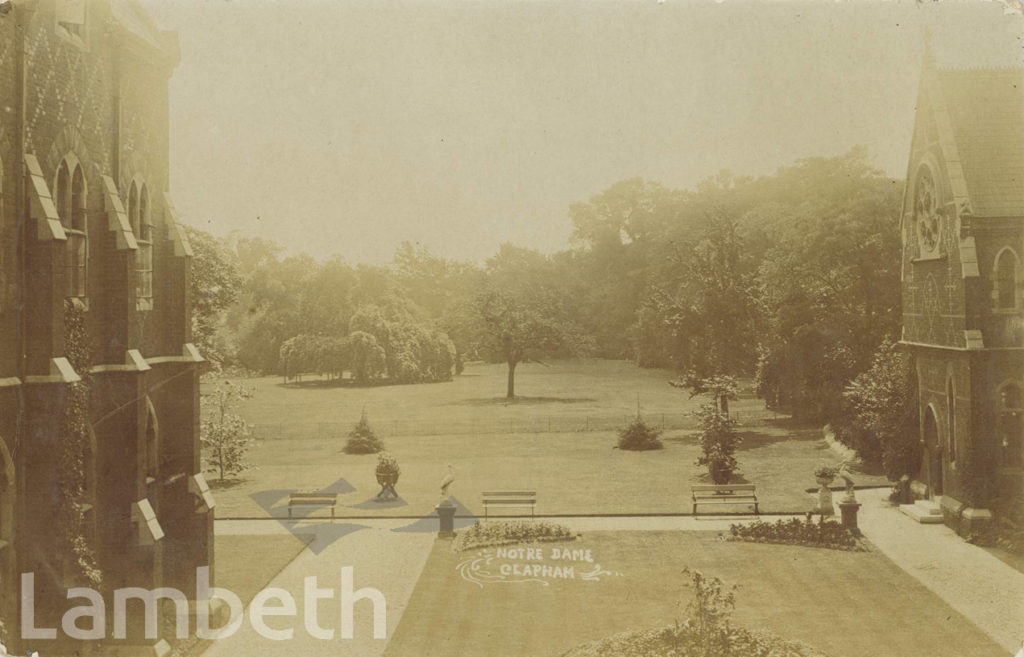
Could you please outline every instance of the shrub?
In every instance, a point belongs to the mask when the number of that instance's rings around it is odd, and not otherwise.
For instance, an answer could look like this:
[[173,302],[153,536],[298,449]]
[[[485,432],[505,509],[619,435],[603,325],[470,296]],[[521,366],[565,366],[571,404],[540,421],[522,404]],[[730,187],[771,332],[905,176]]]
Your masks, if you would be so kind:
[[833,479],[837,476],[838,470],[836,467],[822,465],[817,468],[814,473],[815,478],[820,479]]
[[375,471],[379,477],[392,476],[396,478],[402,472],[396,458],[387,452],[382,452],[378,454],[378,459]]
[[555,523],[519,521],[478,523],[458,532],[451,549],[459,552],[482,548],[483,547],[543,541],[574,540],[576,536],[566,527]]
[[717,402],[711,401],[704,404],[694,413],[700,426],[698,440],[703,452],[696,462],[697,465],[706,465],[714,482],[720,484],[728,483],[729,479],[738,467],[738,463],[734,455],[736,449],[741,442],[741,438],[735,432],[736,421],[729,417],[727,413],[720,410]]
[[823,521],[817,524],[795,518],[779,520],[774,523],[758,521],[747,524],[735,524],[730,527],[730,540],[797,545],[852,551],[865,551],[857,539],[847,528],[835,521]]
[[376,435],[369,423],[364,413],[359,421],[349,434],[348,439],[343,450],[346,454],[365,454],[378,453],[384,451],[384,444]]
[[910,356],[899,352],[893,341],[885,340],[875,353],[871,367],[857,376],[847,387],[843,394],[841,411],[832,424],[838,441],[855,450],[864,462],[882,464],[888,478],[893,482],[903,475],[915,476],[921,460],[921,448],[918,435],[917,380]]
[[686,570],[682,571],[691,576],[696,595],[686,608],[691,618],[663,628],[618,634],[595,642],[584,644],[563,653],[561,657],[618,657],[629,655],[648,657],[825,657],[823,653],[801,642],[789,641],[765,632],[755,632],[730,626],[730,619],[735,603],[735,587],[726,587],[720,579],[706,576],[699,572]]
[[623,450],[640,451],[658,450],[663,449],[663,444],[659,438],[661,431],[648,426],[638,415],[627,427],[619,431],[618,447]]
[[202,395],[203,410],[207,417],[200,426],[200,440],[203,450],[208,472],[218,473],[218,481],[223,481],[226,477],[236,475],[251,467],[246,455],[252,444],[251,437],[251,426],[239,415],[233,412],[234,408],[244,400],[252,396],[251,390],[228,380],[224,379]]
[[[641,655],[645,657],[704,657],[707,653],[703,652],[699,644],[695,642],[691,630],[685,625],[671,625],[663,628],[617,634],[595,642],[584,644],[563,653],[561,657],[622,657],[628,655]],[[710,654],[723,657],[826,657],[824,653],[799,641],[786,640],[766,632],[757,632],[733,628],[724,652]]]
[[1012,526],[990,523],[985,525],[981,529],[966,536],[966,540],[973,544],[985,547],[992,547],[1004,550],[1018,557],[1024,557],[1024,530]]

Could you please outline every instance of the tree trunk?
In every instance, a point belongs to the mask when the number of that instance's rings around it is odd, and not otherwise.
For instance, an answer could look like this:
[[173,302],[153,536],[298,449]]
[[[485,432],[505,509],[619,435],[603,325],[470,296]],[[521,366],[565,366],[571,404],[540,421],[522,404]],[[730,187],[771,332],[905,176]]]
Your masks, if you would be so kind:
[[515,399],[515,373],[516,363],[512,361],[508,361],[508,368],[507,390],[506,399]]
[[729,401],[727,395],[721,395],[719,398],[719,404],[720,412],[724,415],[728,417],[729,413]]

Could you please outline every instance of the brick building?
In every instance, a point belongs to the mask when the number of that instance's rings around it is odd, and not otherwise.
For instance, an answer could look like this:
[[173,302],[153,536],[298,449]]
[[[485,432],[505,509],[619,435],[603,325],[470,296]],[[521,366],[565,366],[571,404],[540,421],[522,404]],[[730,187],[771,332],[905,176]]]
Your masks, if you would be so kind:
[[1024,70],[1017,68],[940,70],[927,55],[919,92],[902,214],[902,254],[903,344],[914,354],[919,388],[920,432],[924,455],[918,477],[917,492],[934,500],[947,523],[966,532],[993,512],[1019,513],[1024,473],[1024,437],[1022,433],[1024,374],[1024,99]]
[[[92,585],[101,572],[100,592],[122,587],[175,587],[194,600],[196,567],[212,564],[212,503],[201,475],[198,436],[198,353],[190,343],[189,284],[191,251],[168,198],[168,80],[178,60],[176,35],[159,31],[133,0],[13,0],[0,15],[0,609],[5,642],[12,652],[32,648],[44,654],[162,654],[167,644],[142,635],[142,612],[129,617],[126,638],[114,640],[109,610],[103,639],[67,646],[59,617],[68,606],[66,588]],[[22,608],[21,573],[34,573],[35,627],[58,628],[58,641],[26,640],[19,631]]]

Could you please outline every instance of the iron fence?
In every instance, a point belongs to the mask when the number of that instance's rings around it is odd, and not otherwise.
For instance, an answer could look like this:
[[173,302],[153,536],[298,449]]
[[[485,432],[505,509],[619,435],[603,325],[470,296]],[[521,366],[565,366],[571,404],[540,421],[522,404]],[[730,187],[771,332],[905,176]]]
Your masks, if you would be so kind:
[[[542,416],[515,418],[494,418],[490,419],[447,417],[375,419],[371,424],[382,437],[405,436],[567,433],[618,431],[628,425],[635,418],[633,414],[608,414],[604,415],[556,416]],[[282,424],[252,424],[252,436],[258,440],[323,438],[328,439],[346,436],[353,426],[351,422],[313,422]],[[654,413],[643,416],[647,423],[663,430],[696,430],[697,419],[687,413]],[[743,426],[759,426],[789,417],[769,410],[741,410],[730,414]]]

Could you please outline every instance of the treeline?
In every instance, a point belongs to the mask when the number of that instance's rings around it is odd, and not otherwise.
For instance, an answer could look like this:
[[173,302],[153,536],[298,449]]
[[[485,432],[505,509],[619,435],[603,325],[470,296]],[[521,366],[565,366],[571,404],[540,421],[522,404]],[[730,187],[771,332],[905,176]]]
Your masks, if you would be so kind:
[[756,376],[758,391],[771,406],[809,418],[827,418],[841,411],[843,389],[872,363],[876,348],[899,327],[899,202],[902,185],[872,169],[862,148],[838,157],[805,159],[770,176],[749,179],[721,173],[691,190],[674,190],[640,179],[626,180],[568,209],[573,228],[572,248],[550,256],[506,244],[482,266],[440,258],[404,243],[389,267],[350,265],[337,258],[320,263],[306,256],[283,256],[280,247],[259,237],[219,240],[193,230],[201,254],[221,260],[223,264],[194,266],[194,271],[238,272],[235,287],[225,274],[215,282],[217,302],[197,307],[197,338],[226,361],[260,372],[293,376],[306,371],[368,380],[431,381],[447,379],[469,358],[508,363],[510,396],[513,392],[515,366],[524,360],[571,354],[633,359],[642,366],[674,369],[693,381],[717,375]]

